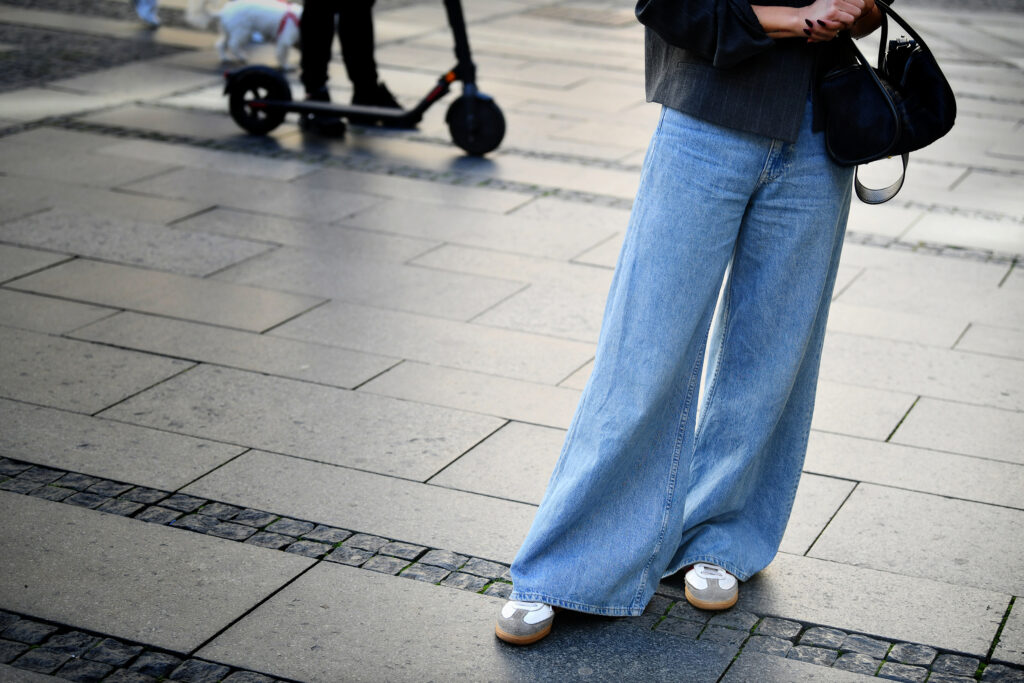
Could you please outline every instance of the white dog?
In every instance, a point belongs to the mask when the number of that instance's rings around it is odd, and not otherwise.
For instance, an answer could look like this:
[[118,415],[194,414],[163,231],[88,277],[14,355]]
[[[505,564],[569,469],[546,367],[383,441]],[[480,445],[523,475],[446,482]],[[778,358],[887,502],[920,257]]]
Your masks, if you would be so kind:
[[228,52],[242,63],[247,62],[245,48],[255,34],[259,34],[265,42],[276,42],[276,54],[279,67],[284,71],[287,67],[288,50],[299,41],[299,24],[303,6],[281,0],[231,0],[218,11],[210,11],[210,5],[215,0],[190,0],[185,19],[193,26],[204,30],[214,18],[219,19],[221,35],[216,45],[222,62],[228,62]]

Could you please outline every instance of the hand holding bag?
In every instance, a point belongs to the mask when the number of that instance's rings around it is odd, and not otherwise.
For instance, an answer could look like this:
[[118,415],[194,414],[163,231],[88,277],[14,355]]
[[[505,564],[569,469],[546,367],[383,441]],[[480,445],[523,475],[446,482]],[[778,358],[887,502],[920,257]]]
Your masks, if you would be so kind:
[[[903,172],[898,180],[888,187],[877,189],[867,188],[856,178],[855,187],[857,195],[865,203],[878,204],[893,198],[902,187],[910,152],[924,147],[946,134],[953,126],[956,114],[954,94],[930,50],[915,30],[882,0],[875,0],[883,15],[877,68],[872,67],[846,32],[837,39],[845,41],[855,58],[852,64],[829,70],[819,82],[819,99],[825,110],[825,140],[828,153],[840,165],[850,166],[895,156],[902,156]],[[910,35],[910,39],[887,41],[887,20],[890,16]]]

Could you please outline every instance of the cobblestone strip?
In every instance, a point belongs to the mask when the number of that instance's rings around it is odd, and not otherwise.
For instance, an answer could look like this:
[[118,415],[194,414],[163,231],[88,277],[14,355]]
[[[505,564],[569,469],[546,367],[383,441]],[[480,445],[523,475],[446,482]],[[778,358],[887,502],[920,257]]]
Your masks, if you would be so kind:
[[[142,487],[0,457],[0,489],[227,539],[401,577],[507,599],[512,588],[508,565],[444,550],[187,495]],[[987,683],[1024,682],[1024,669],[911,643],[889,641],[832,628],[754,614],[735,609],[717,614],[699,610],[683,602],[657,593],[641,617],[630,621],[639,628],[647,628],[687,639],[734,644],[750,650],[887,679],[931,683]],[[180,657],[0,612],[0,662],[73,680],[148,681],[163,676],[182,679],[255,683],[274,679],[198,660],[183,661]],[[139,678],[136,664],[144,655],[170,662],[152,678]],[[138,648],[122,662],[90,657],[104,642],[112,649]],[[63,652],[60,637],[83,646]]]
[[159,680],[172,680],[235,683],[272,683],[283,680],[247,670],[183,656],[149,646],[44,621],[0,609],[0,662],[21,669],[73,681],[102,681],[122,683],[154,683]]

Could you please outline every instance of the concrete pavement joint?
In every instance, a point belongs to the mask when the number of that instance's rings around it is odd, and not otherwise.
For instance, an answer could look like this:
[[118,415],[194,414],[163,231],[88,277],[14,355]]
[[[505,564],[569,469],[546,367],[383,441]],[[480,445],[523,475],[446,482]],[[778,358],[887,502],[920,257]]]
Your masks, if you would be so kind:
[[[158,490],[0,457],[0,489],[268,548],[391,575],[507,599],[512,589],[509,565],[439,549],[174,492]],[[820,625],[754,614],[736,609],[719,613],[705,612],[663,594],[656,594],[642,616],[631,621],[635,625],[690,640],[735,644],[744,649],[879,677],[910,681],[945,681],[950,683],[1024,681],[1024,669],[992,662],[994,644],[984,660],[919,644],[897,642]],[[79,668],[97,672],[90,681],[116,674],[116,665],[82,655],[97,649],[103,636],[0,611],[0,663],[77,680],[84,674]],[[140,647],[124,661],[130,671],[148,654],[165,658],[161,675],[175,677],[201,671],[212,680],[271,681],[257,674],[195,659],[184,660],[152,648],[113,642],[109,648]],[[61,655],[55,637],[76,642],[82,651]]]

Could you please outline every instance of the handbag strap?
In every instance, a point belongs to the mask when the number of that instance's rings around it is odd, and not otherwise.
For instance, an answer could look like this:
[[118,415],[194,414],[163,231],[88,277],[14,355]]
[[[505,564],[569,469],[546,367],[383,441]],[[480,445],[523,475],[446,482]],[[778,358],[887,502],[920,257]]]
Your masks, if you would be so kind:
[[[909,161],[909,153],[903,153],[901,157],[902,163],[902,170],[898,179],[888,186],[881,188],[869,188],[859,181],[859,167],[855,174],[854,184],[857,197],[862,201],[869,204],[881,204],[896,196],[904,184],[906,172]],[[884,68],[888,30],[888,17],[891,16],[916,42],[922,50],[931,52],[918,33],[883,0],[875,0],[875,4],[879,7],[882,17],[878,63],[880,68]],[[878,88],[892,105],[891,96],[878,77],[876,71],[868,62],[849,34],[846,34],[846,40],[856,59],[863,64]]]
[[881,188],[870,188],[864,185],[859,179],[859,166],[855,172],[854,184],[857,197],[863,202],[869,204],[881,204],[891,199],[896,196],[904,184],[906,172],[909,161],[909,153],[904,153],[901,155],[902,165],[902,170],[898,179],[887,187]]

